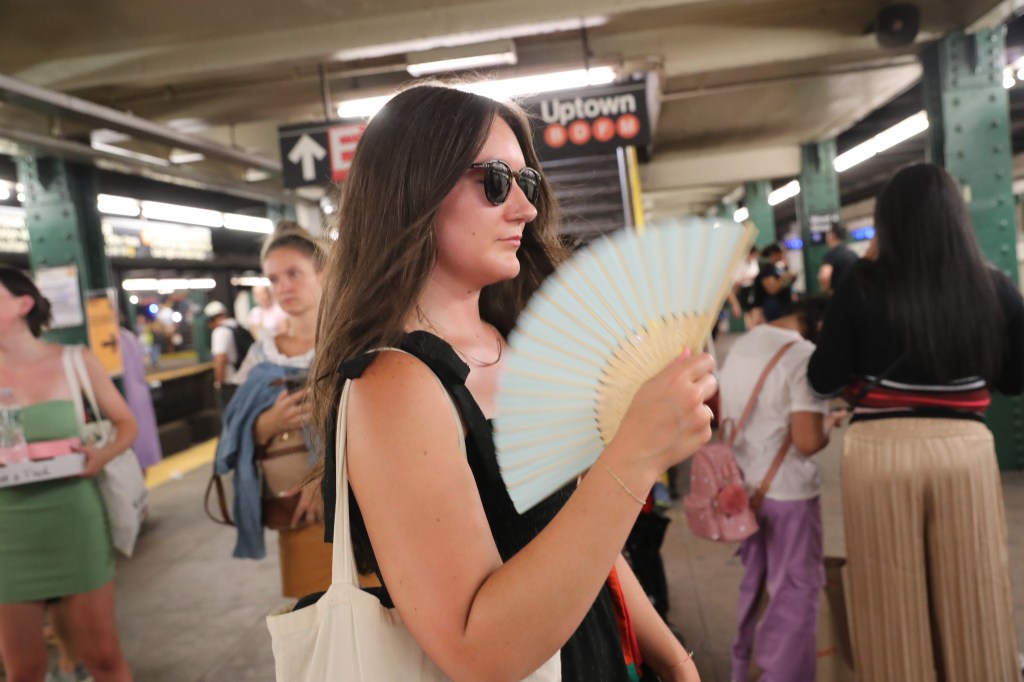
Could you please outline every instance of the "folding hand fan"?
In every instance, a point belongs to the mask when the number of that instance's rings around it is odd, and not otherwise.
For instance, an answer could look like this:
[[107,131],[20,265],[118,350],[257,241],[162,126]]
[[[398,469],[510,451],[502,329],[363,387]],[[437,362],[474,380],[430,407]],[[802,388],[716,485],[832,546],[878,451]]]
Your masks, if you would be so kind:
[[510,353],[498,396],[495,435],[499,466],[511,498],[520,514],[535,505],[592,465],[614,435],[638,387],[665,367],[685,346],[700,352],[716,321],[737,267],[753,240],[756,230],[730,221],[694,218],[651,224],[642,236],[628,228],[596,241],[566,261],[546,280],[527,305],[509,339]]

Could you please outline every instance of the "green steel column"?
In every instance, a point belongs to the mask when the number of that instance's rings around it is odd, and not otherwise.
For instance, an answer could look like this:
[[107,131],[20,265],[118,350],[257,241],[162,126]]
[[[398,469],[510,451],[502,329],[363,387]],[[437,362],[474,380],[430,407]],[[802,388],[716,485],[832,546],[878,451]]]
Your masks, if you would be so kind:
[[266,217],[276,223],[282,220],[287,220],[296,221],[296,213],[294,205],[282,203],[268,203],[266,209]]
[[189,301],[194,306],[193,321],[193,337],[199,363],[212,361],[211,344],[212,333],[207,324],[207,319],[203,310],[209,301],[208,293],[204,290],[189,290]]
[[[29,259],[33,273],[38,277],[40,270],[73,264],[77,266],[80,292],[83,297],[90,290],[105,289],[111,285],[110,265],[105,253],[96,201],[96,173],[93,167],[48,157],[22,157],[17,160],[18,179],[25,187],[26,224],[29,232]],[[55,329],[46,333],[47,340],[63,343],[88,343],[88,336],[85,321],[80,325]]]
[[745,205],[749,212],[749,218],[757,228],[758,232],[755,243],[760,249],[777,241],[774,209],[768,202],[768,196],[771,191],[771,184],[768,180],[745,182]]
[[833,165],[836,154],[835,140],[827,140],[819,142],[803,144],[801,148],[801,162],[800,193],[797,198],[797,211],[800,220],[803,245],[804,276],[808,293],[820,293],[817,275],[828,247],[824,240],[833,220],[839,220],[840,202],[838,178]]
[[[1016,252],[1016,220],[1012,187],[1013,170],[1008,95],[1002,84],[1002,74],[1005,63],[1005,26],[970,34],[955,33],[927,46],[922,54],[925,104],[929,119],[929,158],[947,169],[961,186],[969,206],[978,242],[987,258],[1015,282],[1019,279]],[[985,418],[994,434],[1000,466],[1005,469],[1024,469],[1024,399],[996,396]]]

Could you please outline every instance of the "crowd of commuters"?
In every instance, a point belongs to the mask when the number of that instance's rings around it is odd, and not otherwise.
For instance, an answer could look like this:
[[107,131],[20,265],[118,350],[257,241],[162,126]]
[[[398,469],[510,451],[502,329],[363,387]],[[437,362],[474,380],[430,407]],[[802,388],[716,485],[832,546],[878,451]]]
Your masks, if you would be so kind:
[[[369,123],[356,150],[338,217],[339,237],[332,246],[292,223],[280,223],[259,255],[269,288],[256,292],[247,341],[220,301],[206,305],[217,384],[223,391],[224,421],[214,469],[233,476],[234,557],[263,559],[265,529],[277,530],[283,595],[299,598],[329,587],[339,466],[347,471],[352,539],[361,584],[386,607],[397,609],[414,640],[443,672],[454,679],[523,679],[557,660],[564,681],[700,680],[696,662],[653,606],[621,553],[650,487],[663,472],[685,460],[712,435],[707,402],[720,386],[720,422],[737,422],[766,367],[763,386],[733,451],[750,491],[774,476],[756,511],[759,530],[739,545],[742,566],[731,677],[745,681],[754,662],[765,682],[809,682],[816,678],[819,601],[824,578],[821,478],[813,456],[827,445],[835,427],[851,417],[843,439],[842,489],[857,675],[863,680],[1018,680],[1018,671],[1004,511],[992,437],[983,419],[992,392],[1024,392],[1024,303],[1013,283],[984,262],[956,182],[937,166],[921,163],[898,172],[878,198],[870,257],[858,260],[838,223],[826,237],[830,249],[817,276],[823,296],[799,298],[781,245],[752,250],[737,274],[731,304],[747,324],[716,376],[710,356],[685,353],[640,388],[615,435],[591,470],[524,514],[517,513],[496,471],[492,424],[507,338],[530,295],[562,260],[555,195],[542,177],[525,115],[517,106],[433,84],[402,91]],[[118,428],[113,443],[77,446],[86,459],[84,476],[0,489],[0,655],[10,681],[42,681],[47,673],[46,620],[97,682],[130,680],[114,622],[113,551],[94,475],[134,441],[143,468],[159,459],[159,446],[137,434],[136,418],[152,431],[152,409],[130,408],[93,354],[83,352],[103,415]],[[0,382],[19,399],[28,442],[78,437],[80,423],[65,374],[64,348],[40,340],[50,307],[27,275],[0,267]],[[125,338],[127,402],[139,402],[141,349]],[[334,438],[341,390],[348,383],[347,445],[341,460]],[[852,411],[832,410],[841,396]],[[767,474],[778,452],[782,466]]]

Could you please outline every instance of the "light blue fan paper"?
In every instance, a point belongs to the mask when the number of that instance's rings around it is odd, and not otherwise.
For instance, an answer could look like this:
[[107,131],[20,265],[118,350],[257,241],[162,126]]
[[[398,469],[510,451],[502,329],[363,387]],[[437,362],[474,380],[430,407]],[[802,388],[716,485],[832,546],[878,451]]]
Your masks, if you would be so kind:
[[[495,437],[499,467],[513,503],[522,514],[591,467],[605,446],[598,419],[602,383],[617,352],[623,365],[634,361],[623,357],[622,347],[650,342],[643,331],[685,315],[712,314],[716,319],[736,269],[752,242],[755,230],[731,221],[693,217],[652,223],[642,236],[627,228],[598,240],[575,254],[544,282],[521,315],[509,339],[509,356],[498,395]],[[646,379],[655,374],[670,360],[669,356],[661,366],[635,367]],[[614,399],[624,407],[633,396],[614,394]],[[670,354],[678,353],[684,343],[680,340]]]

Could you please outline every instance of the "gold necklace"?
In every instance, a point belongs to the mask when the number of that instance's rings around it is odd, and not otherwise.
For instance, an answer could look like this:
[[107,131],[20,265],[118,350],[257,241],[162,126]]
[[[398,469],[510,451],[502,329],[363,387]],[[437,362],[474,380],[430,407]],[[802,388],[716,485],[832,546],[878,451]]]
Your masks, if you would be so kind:
[[483,361],[467,353],[459,348],[449,341],[444,335],[432,322],[422,309],[417,304],[416,311],[418,319],[440,338],[450,345],[457,353],[471,363],[479,367],[484,368],[494,366],[501,360],[503,351],[503,345],[499,333],[495,330],[497,346],[497,357],[492,361]]

